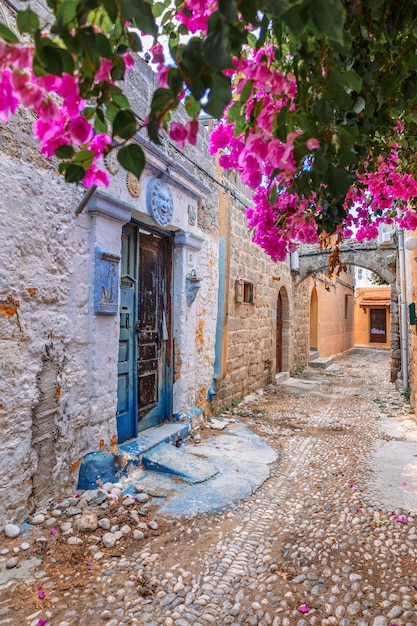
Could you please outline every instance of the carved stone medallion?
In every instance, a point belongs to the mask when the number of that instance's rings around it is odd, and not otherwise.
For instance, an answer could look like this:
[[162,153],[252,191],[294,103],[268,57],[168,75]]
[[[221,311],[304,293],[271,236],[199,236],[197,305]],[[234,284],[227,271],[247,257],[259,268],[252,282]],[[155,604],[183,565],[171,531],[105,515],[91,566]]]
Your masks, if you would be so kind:
[[112,175],[113,175],[117,174],[120,169],[120,165],[117,159],[117,155],[115,150],[111,150],[108,154],[103,157],[104,164],[108,172]]
[[173,213],[173,201],[171,192],[167,184],[158,178],[153,177],[149,181],[147,187],[147,192],[146,196],[147,208],[149,214],[158,225],[163,226],[167,226],[171,221]]
[[141,185],[138,179],[132,172],[128,172],[126,178],[126,184],[129,194],[133,197],[139,197],[139,196],[141,192]]

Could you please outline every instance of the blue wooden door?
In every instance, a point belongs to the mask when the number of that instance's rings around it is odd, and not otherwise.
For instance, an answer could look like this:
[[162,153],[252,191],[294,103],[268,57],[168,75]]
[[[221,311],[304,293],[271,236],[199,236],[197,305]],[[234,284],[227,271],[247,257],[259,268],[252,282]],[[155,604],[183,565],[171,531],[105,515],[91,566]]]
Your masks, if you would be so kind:
[[172,378],[171,374],[172,348],[171,321],[171,275],[172,241],[170,237],[150,232],[134,224],[123,227],[121,263],[119,360],[118,365],[118,392],[117,427],[119,443],[137,436],[140,431],[155,426],[171,416],[172,402]]
[[137,436],[137,423],[136,416],[137,412],[136,391],[136,333],[135,328],[137,300],[137,255],[136,226],[128,225],[123,228],[122,239],[120,295],[120,323],[119,346],[118,375],[117,429],[119,443]]

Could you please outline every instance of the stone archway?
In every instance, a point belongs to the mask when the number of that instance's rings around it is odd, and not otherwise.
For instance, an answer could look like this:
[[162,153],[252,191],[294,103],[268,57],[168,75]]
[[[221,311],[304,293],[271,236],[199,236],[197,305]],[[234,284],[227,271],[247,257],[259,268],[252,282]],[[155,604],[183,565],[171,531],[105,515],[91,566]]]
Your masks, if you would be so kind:
[[[347,240],[340,245],[340,252],[339,257],[342,264],[362,267],[371,271],[380,277],[391,286],[391,303],[390,307],[391,329],[391,369],[390,378],[393,383],[396,379],[401,367],[400,329],[397,283],[397,250],[394,243],[385,244],[381,247],[374,242],[358,242],[354,240]],[[296,274],[296,286],[300,284],[303,280],[315,272],[326,271],[331,250],[321,249],[317,246],[306,246],[299,249],[299,268]]]

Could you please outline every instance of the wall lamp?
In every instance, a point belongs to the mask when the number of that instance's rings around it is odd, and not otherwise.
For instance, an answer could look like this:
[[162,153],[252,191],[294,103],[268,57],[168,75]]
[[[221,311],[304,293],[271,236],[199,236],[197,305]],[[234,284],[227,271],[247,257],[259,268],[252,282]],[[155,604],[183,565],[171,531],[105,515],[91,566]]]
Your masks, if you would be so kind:
[[404,246],[407,250],[412,251],[417,250],[417,237],[408,237],[404,242]]

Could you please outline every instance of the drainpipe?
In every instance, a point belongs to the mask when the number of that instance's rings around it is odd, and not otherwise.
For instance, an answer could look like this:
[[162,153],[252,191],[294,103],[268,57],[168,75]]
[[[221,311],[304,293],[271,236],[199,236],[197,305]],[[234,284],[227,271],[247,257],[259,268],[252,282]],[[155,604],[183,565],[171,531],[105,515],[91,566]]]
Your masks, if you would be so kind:
[[401,367],[403,383],[403,389],[404,393],[407,393],[409,389],[408,380],[408,360],[407,327],[407,314],[406,291],[405,268],[404,229],[398,229],[399,270],[400,286],[399,295],[400,317],[400,334],[401,356]]

